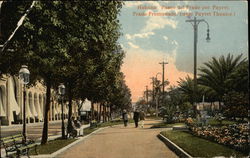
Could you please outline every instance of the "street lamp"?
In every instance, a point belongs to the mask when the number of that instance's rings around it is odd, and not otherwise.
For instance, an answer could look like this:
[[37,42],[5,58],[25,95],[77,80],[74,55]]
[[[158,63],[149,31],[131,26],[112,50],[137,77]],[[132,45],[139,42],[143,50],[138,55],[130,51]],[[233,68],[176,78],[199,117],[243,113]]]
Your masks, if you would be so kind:
[[65,134],[64,119],[63,103],[63,96],[65,93],[65,88],[64,84],[61,83],[58,87],[58,93],[60,98],[59,99],[61,102],[61,108],[62,112],[61,116],[62,122],[62,128],[61,126],[62,130],[62,136],[63,140],[65,137],[66,139]]
[[24,140],[26,143],[26,104],[25,106],[26,98],[26,86],[29,82],[29,79],[30,73],[28,69],[28,66],[24,65],[22,65],[20,70],[19,73],[19,78],[23,84],[23,89],[24,87],[23,94],[23,134]]
[[197,37],[198,31],[198,27],[199,23],[204,22],[207,24],[207,37],[206,39],[208,43],[210,41],[209,32],[209,26],[208,22],[203,19],[196,19],[196,17],[194,17],[194,19],[185,20],[187,21],[185,22],[190,22],[192,24],[194,31],[194,83],[193,87],[194,85],[193,94],[193,106],[195,117],[196,115],[196,98],[197,82],[197,70],[196,72],[197,68],[196,68],[197,66],[197,42],[198,38]]

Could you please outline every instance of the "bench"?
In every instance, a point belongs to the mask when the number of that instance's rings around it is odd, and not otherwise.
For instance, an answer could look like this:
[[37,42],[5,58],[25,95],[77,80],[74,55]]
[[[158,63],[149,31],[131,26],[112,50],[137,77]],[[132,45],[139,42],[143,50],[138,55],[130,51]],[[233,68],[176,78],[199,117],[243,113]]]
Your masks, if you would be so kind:
[[19,135],[15,135],[7,137],[2,138],[1,143],[5,149],[6,153],[7,158],[8,157],[15,153],[16,155],[16,157],[20,157],[20,155],[27,155],[29,158],[29,151],[31,148],[35,148],[35,151],[37,155],[36,145],[37,146],[33,140],[29,140],[25,142],[22,134],[17,134]]

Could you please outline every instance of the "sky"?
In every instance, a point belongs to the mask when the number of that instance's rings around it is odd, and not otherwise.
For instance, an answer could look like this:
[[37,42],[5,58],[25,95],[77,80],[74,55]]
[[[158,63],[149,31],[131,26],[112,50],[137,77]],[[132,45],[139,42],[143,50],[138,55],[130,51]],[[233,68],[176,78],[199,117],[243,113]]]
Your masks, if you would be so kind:
[[[120,37],[119,42],[125,51],[126,55],[122,68],[122,73],[124,71],[126,83],[130,89],[132,94],[132,101],[135,102],[142,97],[147,85],[152,90],[152,82],[151,77],[155,77],[158,72],[162,72],[162,66],[158,63],[164,61],[169,63],[165,67],[165,78],[169,80],[171,85],[178,86],[177,82],[180,78],[184,78],[188,75],[193,78],[194,31],[192,24],[186,20],[195,18],[203,19],[208,23],[210,32],[210,42],[206,41],[208,25],[204,22],[200,22],[198,26],[197,62],[197,68],[201,67],[203,63],[209,61],[213,57],[219,58],[222,55],[227,56],[229,52],[235,56],[241,54],[248,59],[248,21],[247,16],[248,10],[246,1],[197,1],[126,1],[119,16],[119,20],[121,24],[121,31],[123,35]],[[161,74],[159,74],[157,79],[161,79]]]

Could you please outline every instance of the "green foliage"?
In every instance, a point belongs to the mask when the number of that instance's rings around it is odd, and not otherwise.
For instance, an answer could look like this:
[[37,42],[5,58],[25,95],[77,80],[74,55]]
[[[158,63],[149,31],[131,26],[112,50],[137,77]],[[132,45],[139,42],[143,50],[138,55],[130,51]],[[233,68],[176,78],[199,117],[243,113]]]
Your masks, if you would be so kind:
[[180,81],[178,81],[178,85],[180,90],[182,91],[184,95],[182,96],[184,97],[186,101],[192,102],[193,100],[192,101],[193,95],[193,80],[188,76],[186,77],[184,78],[186,79],[180,79]]
[[[94,102],[108,103],[110,105],[115,105],[119,108],[125,107],[131,104],[131,96],[129,88],[125,84],[123,75],[120,70],[124,53],[117,41],[120,35],[120,26],[117,16],[120,12],[122,5],[122,1],[84,1],[72,2],[50,1],[37,1],[30,13],[24,21],[23,25],[21,26],[8,46],[16,51],[12,53],[5,51],[1,56],[0,61],[1,73],[6,73],[17,74],[22,64],[27,64],[31,73],[31,84],[35,84],[38,79],[48,87],[50,92],[50,85],[56,89],[60,82],[65,83],[69,105],[69,118],[71,115],[71,104],[73,99],[79,99],[83,100],[86,98]],[[1,40],[4,41],[13,30],[17,22],[31,3],[29,2],[4,2],[3,9],[5,17],[4,22],[6,21],[11,27],[3,26],[5,30]],[[47,101],[45,112],[47,115],[49,108],[50,96],[47,92]],[[43,140],[46,139],[46,133],[44,133]]]
[[[247,117],[247,112],[246,107],[248,104],[248,62],[246,59],[242,59],[242,54],[235,57],[229,53],[227,56],[228,57],[222,56],[217,60],[214,56],[211,61],[207,62],[199,69],[201,73],[198,79],[198,97],[197,101],[200,102],[202,101],[202,97],[204,94],[206,102],[213,102],[215,101],[224,102],[225,107],[223,110],[225,115],[229,117]],[[183,97],[185,101],[192,103],[193,91],[193,81],[189,76],[184,79],[180,79],[179,84],[180,89],[183,93]]]
[[189,110],[193,109],[192,108],[192,104],[189,102],[185,102],[181,104],[180,104],[179,108],[180,112],[186,115],[187,118],[188,115]]
[[233,117],[237,117],[241,118],[248,117],[248,108],[249,94],[247,93],[231,91],[224,95],[223,99],[226,106],[225,106],[223,111],[224,115],[230,118]]
[[226,82],[237,68],[244,63],[246,59],[241,59],[243,55],[239,55],[235,58],[234,59],[233,55],[228,54],[228,56],[226,57],[222,56],[218,59],[217,60],[214,56],[211,61],[204,63],[205,66],[204,66],[199,69],[201,72],[200,77],[198,80],[199,84],[206,88],[206,91],[211,94],[212,93],[217,100],[222,101],[223,96],[227,91],[232,89],[232,85],[227,82]]
[[161,122],[161,123],[156,124],[149,128],[171,128],[175,126],[185,126],[185,124],[183,123],[174,123],[170,124],[165,122]]
[[236,124],[238,122],[226,120],[221,120],[221,121],[217,119],[209,119],[208,122],[209,125],[214,126],[220,126],[218,127],[224,126]]

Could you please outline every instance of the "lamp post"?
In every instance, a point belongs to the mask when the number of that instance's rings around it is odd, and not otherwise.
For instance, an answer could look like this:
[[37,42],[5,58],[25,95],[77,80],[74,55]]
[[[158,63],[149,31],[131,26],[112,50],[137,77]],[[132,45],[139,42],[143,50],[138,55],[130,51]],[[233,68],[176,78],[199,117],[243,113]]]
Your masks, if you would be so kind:
[[[160,96],[156,97],[156,117],[158,117],[158,107],[159,101],[159,97]],[[162,73],[158,72],[156,75],[155,80],[155,86],[157,83],[157,76]],[[156,94],[157,96],[158,88],[157,86]]]
[[193,18],[195,19],[186,20],[186,22],[190,22],[192,24],[194,31],[194,77],[193,94],[193,104],[194,114],[196,117],[196,99],[197,83],[197,67],[196,69],[197,65],[197,44],[198,40],[197,36],[198,32],[198,26],[201,22],[205,22],[207,25],[207,37],[206,39],[208,43],[210,41],[209,32],[209,26],[208,22],[203,19],[196,19],[196,17]]
[[64,84],[61,83],[58,87],[59,100],[61,101],[61,108],[62,112],[61,116],[62,124],[61,129],[62,127],[62,138],[65,139],[66,138],[65,135],[64,118],[63,103],[63,97],[65,93],[65,88]]
[[19,78],[23,84],[23,89],[24,87],[23,94],[23,130],[22,134],[23,133],[24,140],[26,143],[26,104],[25,106],[26,100],[26,86],[29,82],[29,79],[30,73],[28,69],[28,66],[24,65],[22,65],[20,70],[19,73]]

